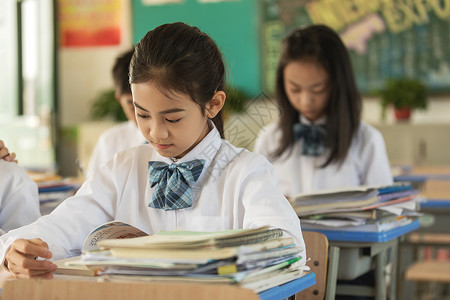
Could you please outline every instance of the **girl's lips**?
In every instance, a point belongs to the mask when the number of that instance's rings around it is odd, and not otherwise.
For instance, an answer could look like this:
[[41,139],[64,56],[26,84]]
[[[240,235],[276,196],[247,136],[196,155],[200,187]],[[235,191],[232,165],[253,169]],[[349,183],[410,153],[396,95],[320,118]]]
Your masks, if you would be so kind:
[[172,145],[170,144],[155,144],[155,146],[159,149],[163,150],[168,148]]

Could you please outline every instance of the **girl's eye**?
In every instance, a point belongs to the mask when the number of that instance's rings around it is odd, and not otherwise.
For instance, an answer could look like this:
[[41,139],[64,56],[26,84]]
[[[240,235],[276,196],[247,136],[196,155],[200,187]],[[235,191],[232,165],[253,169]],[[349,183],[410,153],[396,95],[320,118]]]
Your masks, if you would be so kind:
[[142,119],[146,119],[150,117],[147,115],[137,114],[138,117]]
[[298,89],[291,89],[290,92],[294,94],[298,93],[301,91]]
[[180,121],[182,119],[169,120],[171,119],[166,119],[166,121],[168,121],[170,123],[176,123]]
[[326,88],[321,88],[319,89],[314,89],[312,92],[315,94],[323,94],[326,90]]

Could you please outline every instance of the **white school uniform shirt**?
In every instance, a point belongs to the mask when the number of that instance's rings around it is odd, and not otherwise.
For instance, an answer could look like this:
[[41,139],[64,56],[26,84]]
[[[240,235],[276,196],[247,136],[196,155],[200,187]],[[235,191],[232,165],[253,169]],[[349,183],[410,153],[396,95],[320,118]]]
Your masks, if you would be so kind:
[[86,178],[90,177],[95,171],[97,169],[105,164],[114,157],[115,153],[131,148],[144,144],[146,141],[138,127],[134,121],[127,121],[114,126],[104,131],[100,136],[97,142],[90,158],[86,174]]
[[[264,155],[273,165],[279,178],[279,187],[281,192],[288,197],[293,197],[302,193],[311,193],[323,190],[359,186],[364,185],[379,186],[392,184],[393,180],[391,173],[384,140],[380,132],[369,124],[361,122],[353,138],[348,153],[341,166],[333,163],[324,168],[319,168],[329,156],[329,150],[325,150],[321,156],[307,156],[301,154],[303,140],[295,141],[291,151],[287,150],[278,159],[272,159],[270,155],[278,148],[281,132],[276,121],[262,129],[255,143],[254,152]],[[326,123],[326,117],[322,117],[314,123],[319,125]],[[301,123],[312,124],[309,120],[302,116],[300,118]]]
[[[19,238],[29,239],[38,237],[47,242],[54,258],[66,257],[80,249],[85,238],[95,227],[112,220],[119,220],[130,224],[150,234],[163,230],[189,230],[210,231],[251,228],[267,225],[284,229],[288,236],[293,237],[296,244],[304,248],[304,244],[299,219],[290,204],[277,188],[276,177],[270,164],[264,157],[245,150],[236,148],[221,138],[217,129],[213,128],[203,140],[187,154],[176,163],[180,163],[196,159],[205,159],[205,166],[196,184],[191,188],[193,199],[193,207],[178,210],[168,211],[147,207],[154,191],[148,180],[148,161],[159,161],[171,164],[171,159],[160,156],[148,143],[119,153],[85,182],[74,196],[65,200],[50,214],[42,217],[33,224],[10,232],[0,238],[3,245],[0,259],[4,260],[5,253],[13,241]],[[302,254],[304,265],[306,254],[304,250]]]
[[36,183],[29,177],[23,169],[13,162],[7,162],[3,160],[0,160],[0,235],[13,229],[32,223],[40,217],[38,190]]

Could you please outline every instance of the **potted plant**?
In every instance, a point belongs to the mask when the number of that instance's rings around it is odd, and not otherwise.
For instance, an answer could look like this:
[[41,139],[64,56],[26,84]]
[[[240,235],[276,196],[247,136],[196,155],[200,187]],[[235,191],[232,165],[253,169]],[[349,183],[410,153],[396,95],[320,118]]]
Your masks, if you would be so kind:
[[226,95],[227,95],[225,104],[223,109],[224,111],[224,118],[226,119],[230,114],[235,113],[240,113],[244,111],[246,107],[249,97],[247,93],[242,89],[238,87],[232,86],[226,86],[225,89]]
[[99,93],[97,97],[93,101],[91,108],[90,113],[91,118],[95,120],[110,118],[115,121],[126,121],[127,119],[120,104],[115,97],[114,89],[108,89]]
[[419,81],[419,80],[407,78],[400,78],[398,79],[393,79],[387,80],[385,88],[379,92],[380,95],[382,108],[382,118],[385,119],[386,110],[388,106],[393,106],[395,115],[397,120],[409,120],[411,109],[427,109],[427,91],[426,86]]

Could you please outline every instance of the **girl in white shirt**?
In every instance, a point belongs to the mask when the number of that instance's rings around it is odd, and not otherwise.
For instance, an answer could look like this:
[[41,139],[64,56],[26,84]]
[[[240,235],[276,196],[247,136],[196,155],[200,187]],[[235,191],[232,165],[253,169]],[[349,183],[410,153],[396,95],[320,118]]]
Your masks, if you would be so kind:
[[360,121],[361,109],[361,98],[356,87],[350,59],[347,51],[338,34],[328,27],[321,25],[312,25],[303,29],[298,29],[285,38],[282,44],[282,51],[276,74],[276,99],[281,112],[280,119],[261,130],[255,145],[254,152],[262,154],[273,164],[279,179],[279,188],[286,196],[293,197],[300,193],[310,193],[320,190],[363,185],[385,185],[393,183],[384,141],[381,133],[368,124]]
[[49,215],[43,217],[31,225],[11,232],[1,238],[3,245],[1,256],[4,265],[18,278],[37,277],[51,278],[56,267],[52,262],[32,259],[38,256],[47,259],[69,256],[73,250],[79,250],[84,239],[92,229],[103,223],[116,219],[129,223],[151,234],[161,230],[220,230],[256,227],[266,225],[282,228],[292,237],[299,246],[304,247],[299,220],[286,198],[277,189],[275,176],[272,168],[265,158],[242,149],[237,149],[223,139],[222,109],[226,96],[224,91],[225,73],[221,53],[212,39],[197,28],[182,23],[164,24],[149,32],[137,45],[130,67],[130,79],[138,126],[149,143],[119,153],[85,182],[76,195],[66,200]]

